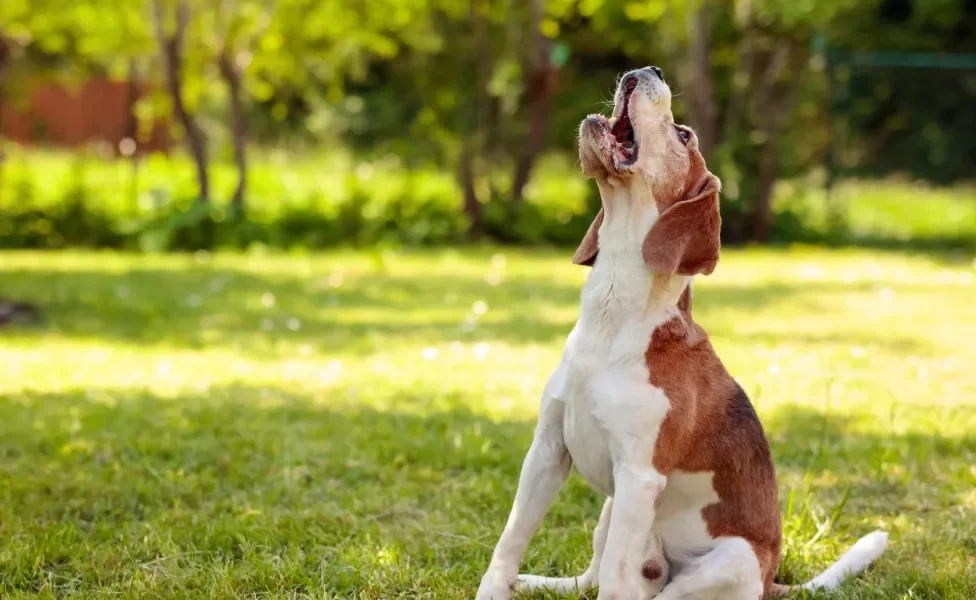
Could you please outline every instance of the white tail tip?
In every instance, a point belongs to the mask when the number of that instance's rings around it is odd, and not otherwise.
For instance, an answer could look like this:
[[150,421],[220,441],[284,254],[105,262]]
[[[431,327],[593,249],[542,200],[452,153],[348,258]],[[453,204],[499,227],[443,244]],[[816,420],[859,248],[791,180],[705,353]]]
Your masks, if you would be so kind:
[[869,562],[872,562],[881,556],[886,548],[889,536],[887,532],[877,530],[860,538],[851,549],[852,551],[857,550],[865,553],[865,556],[869,556]]
[[881,556],[886,548],[888,539],[888,533],[879,530],[871,533],[859,539],[841,558],[822,573],[802,587],[808,589],[822,589],[832,590],[837,588],[844,579],[862,571]]

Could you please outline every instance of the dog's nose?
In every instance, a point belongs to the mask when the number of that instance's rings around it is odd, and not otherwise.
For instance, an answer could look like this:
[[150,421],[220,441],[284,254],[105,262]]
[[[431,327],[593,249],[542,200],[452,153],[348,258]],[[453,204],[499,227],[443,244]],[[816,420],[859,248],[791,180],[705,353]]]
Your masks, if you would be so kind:
[[663,71],[663,70],[656,66],[649,66],[644,68],[647,69],[653,72],[659,78],[663,81],[664,80]]

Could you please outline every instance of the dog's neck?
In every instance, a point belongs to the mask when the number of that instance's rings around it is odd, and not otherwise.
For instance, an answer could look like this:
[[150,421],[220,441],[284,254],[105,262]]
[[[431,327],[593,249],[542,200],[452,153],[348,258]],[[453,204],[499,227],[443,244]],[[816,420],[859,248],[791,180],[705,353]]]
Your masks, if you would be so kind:
[[650,270],[643,259],[642,248],[645,237],[658,218],[657,205],[646,182],[638,176],[626,181],[597,180],[604,211],[604,219],[598,233],[599,252],[582,294],[582,317],[609,324],[615,321],[637,318],[656,313],[661,317],[674,312],[682,293],[690,283],[690,277],[657,273]]

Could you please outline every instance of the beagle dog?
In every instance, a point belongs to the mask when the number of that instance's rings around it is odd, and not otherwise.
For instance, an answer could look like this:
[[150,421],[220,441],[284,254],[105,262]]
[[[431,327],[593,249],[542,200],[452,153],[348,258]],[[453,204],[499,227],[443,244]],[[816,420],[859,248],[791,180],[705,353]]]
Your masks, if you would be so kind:
[[[765,433],[746,394],[724,368],[702,328],[691,317],[691,285],[694,275],[712,273],[718,261],[720,244],[719,179],[708,171],[692,129],[675,123],[671,111],[672,94],[659,67],[649,67],[626,73],[616,89],[612,119],[591,114],[580,124],[579,151],[584,175],[596,180],[603,205],[574,256],[574,263],[593,267],[582,292],[580,317],[566,343],[561,361],[545,387],[535,436],[524,461],[512,510],[477,593],[477,600],[509,600],[515,591],[542,589],[562,591],[599,587],[599,600],[756,600],[800,589],[836,588],[845,576],[863,570],[884,551],[888,535],[877,530],[858,541],[839,561],[808,583],[793,587],[773,583],[780,559],[782,534],[774,467]],[[517,574],[525,549],[573,465],[593,488],[608,496],[593,535],[593,559],[579,577],[553,578]]]

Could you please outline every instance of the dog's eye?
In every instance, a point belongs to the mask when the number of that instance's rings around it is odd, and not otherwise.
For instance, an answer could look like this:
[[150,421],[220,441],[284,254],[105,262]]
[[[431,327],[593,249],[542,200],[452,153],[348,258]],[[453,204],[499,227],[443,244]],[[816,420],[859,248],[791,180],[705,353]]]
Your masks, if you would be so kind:
[[677,131],[680,138],[684,144],[688,143],[690,139],[690,132],[682,128],[678,128]]

